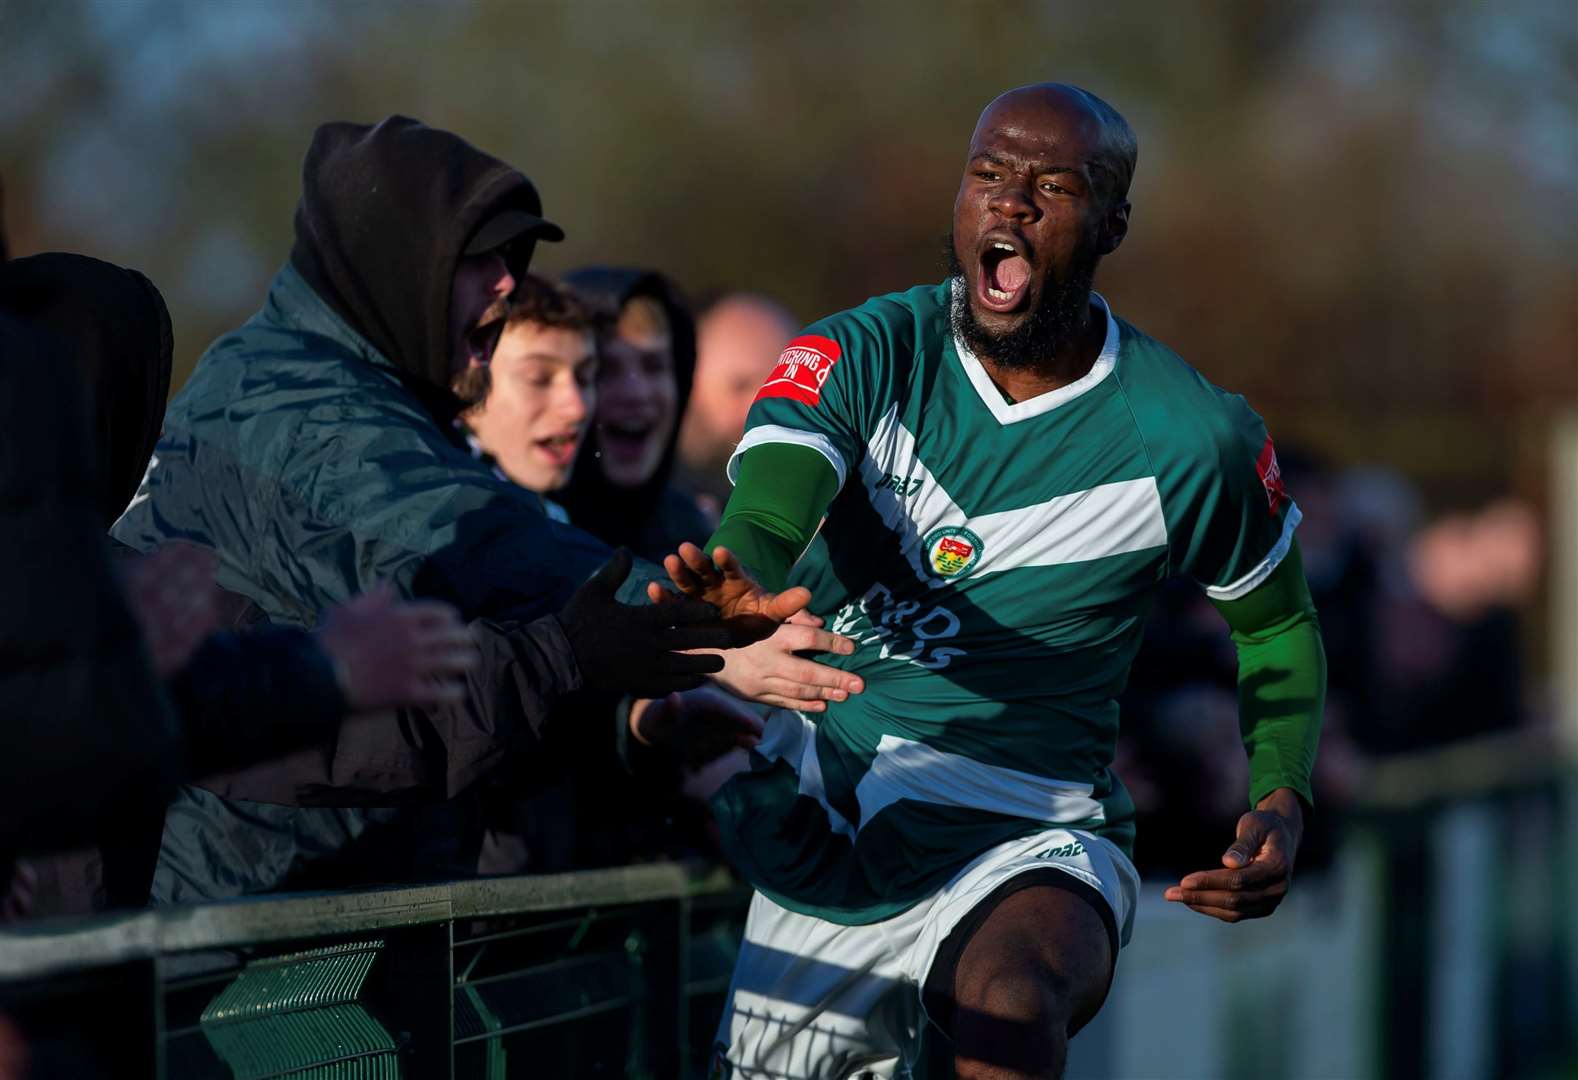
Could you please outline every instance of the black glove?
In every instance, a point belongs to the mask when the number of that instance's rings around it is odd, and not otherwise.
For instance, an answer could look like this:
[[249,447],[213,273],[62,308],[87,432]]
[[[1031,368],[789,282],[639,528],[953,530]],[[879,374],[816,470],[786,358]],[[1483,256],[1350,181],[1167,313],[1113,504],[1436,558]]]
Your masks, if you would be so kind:
[[723,659],[715,655],[684,655],[679,650],[728,648],[732,644],[730,632],[721,625],[717,609],[708,603],[682,597],[661,605],[632,606],[616,601],[616,592],[632,568],[632,555],[622,547],[570,600],[557,617],[574,654],[584,685],[597,690],[653,698],[703,685],[705,675],[723,669]]

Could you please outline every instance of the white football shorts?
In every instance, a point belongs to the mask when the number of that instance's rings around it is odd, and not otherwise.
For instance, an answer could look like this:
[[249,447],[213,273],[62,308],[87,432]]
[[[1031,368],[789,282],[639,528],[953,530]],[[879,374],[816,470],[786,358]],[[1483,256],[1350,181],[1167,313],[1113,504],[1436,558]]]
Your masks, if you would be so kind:
[[1028,872],[1054,867],[1094,890],[1107,905],[1120,943],[1128,942],[1140,881],[1131,861],[1113,843],[1087,832],[1055,828],[996,846],[974,859],[937,893],[890,919],[866,925],[844,925],[789,911],[759,893],[754,896],[713,1053],[709,1076],[790,1080],[842,1080],[909,1077],[921,1054],[921,1034],[927,1018],[921,994],[939,949],[952,930],[1011,879]]

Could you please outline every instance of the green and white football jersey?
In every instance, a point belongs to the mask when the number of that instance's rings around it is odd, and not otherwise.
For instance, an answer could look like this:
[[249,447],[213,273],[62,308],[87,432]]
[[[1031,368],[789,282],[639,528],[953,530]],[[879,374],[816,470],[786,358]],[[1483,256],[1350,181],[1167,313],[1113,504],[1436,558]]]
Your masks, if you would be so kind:
[[1104,348],[1088,375],[1056,391],[1011,404],[949,327],[950,282],[881,297],[817,323],[790,345],[759,395],[730,468],[753,446],[791,442],[824,455],[841,481],[822,528],[791,579],[812,589],[814,609],[859,644],[853,655],[821,660],[863,676],[867,689],[816,718],[814,749],[764,750],[713,799],[731,855],[753,884],[785,907],[838,922],[863,923],[889,917],[935,890],[972,857],[993,845],[1055,825],[1089,830],[1131,848],[1133,804],[1111,769],[1118,726],[1118,704],[1157,587],[1173,573],[1193,576],[1214,598],[1237,599],[1265,580],[1287,552],[1300,514],[1283,490],[1265,425],[1242,398],[1215,387],[1165,347],[1113,315],[1102,298],[1092,296],[1108,326]]

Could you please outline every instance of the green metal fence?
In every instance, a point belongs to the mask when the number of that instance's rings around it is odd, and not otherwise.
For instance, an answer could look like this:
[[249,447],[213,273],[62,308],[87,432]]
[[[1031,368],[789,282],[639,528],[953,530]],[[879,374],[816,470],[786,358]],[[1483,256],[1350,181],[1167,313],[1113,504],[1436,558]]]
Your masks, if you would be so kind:
[[256,899],[35,926],[0,936],[0,1008],[25,1030],[35,1059],[35,1076],[343,1080],[392,1077],[670,1077],[702,1073],[743,921],[746,893],[722,873],[667,863],[574,874],[496,879],[397,889]]
[[[0,1012],[22,1026],[35,1056],[34,1079],[120,1077],[341,1080],[345,1078],[692,1077],[703,1075],[743,923],[746,893],[722,872],[668,863],[582,873],[235,901],[0,931]],[[1376,767],[1364,776],[1362,805],[1352,811],[1338,864],[1324,879],[1304,877],[1276,918],[1231,928],[1169,906],[1153,881],[1141,893],[1138,931],[1107,1005],[1075,1043],[1070,1075],[1086,1077],[1576,1076],[1578,1067],[1578,771],[1555,745],[1525,734],[1465,744]]]

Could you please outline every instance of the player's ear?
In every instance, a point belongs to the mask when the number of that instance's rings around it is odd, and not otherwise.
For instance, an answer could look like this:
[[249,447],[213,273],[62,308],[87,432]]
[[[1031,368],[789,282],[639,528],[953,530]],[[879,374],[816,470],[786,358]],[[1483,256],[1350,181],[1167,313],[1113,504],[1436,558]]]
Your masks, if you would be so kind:
[[1122,199],[1108,208],[1103,220],[1098,249],[1100,255],[1104,256],[1112,253],[1120,246],[1128,231],[1131,205],[1128,201]]

